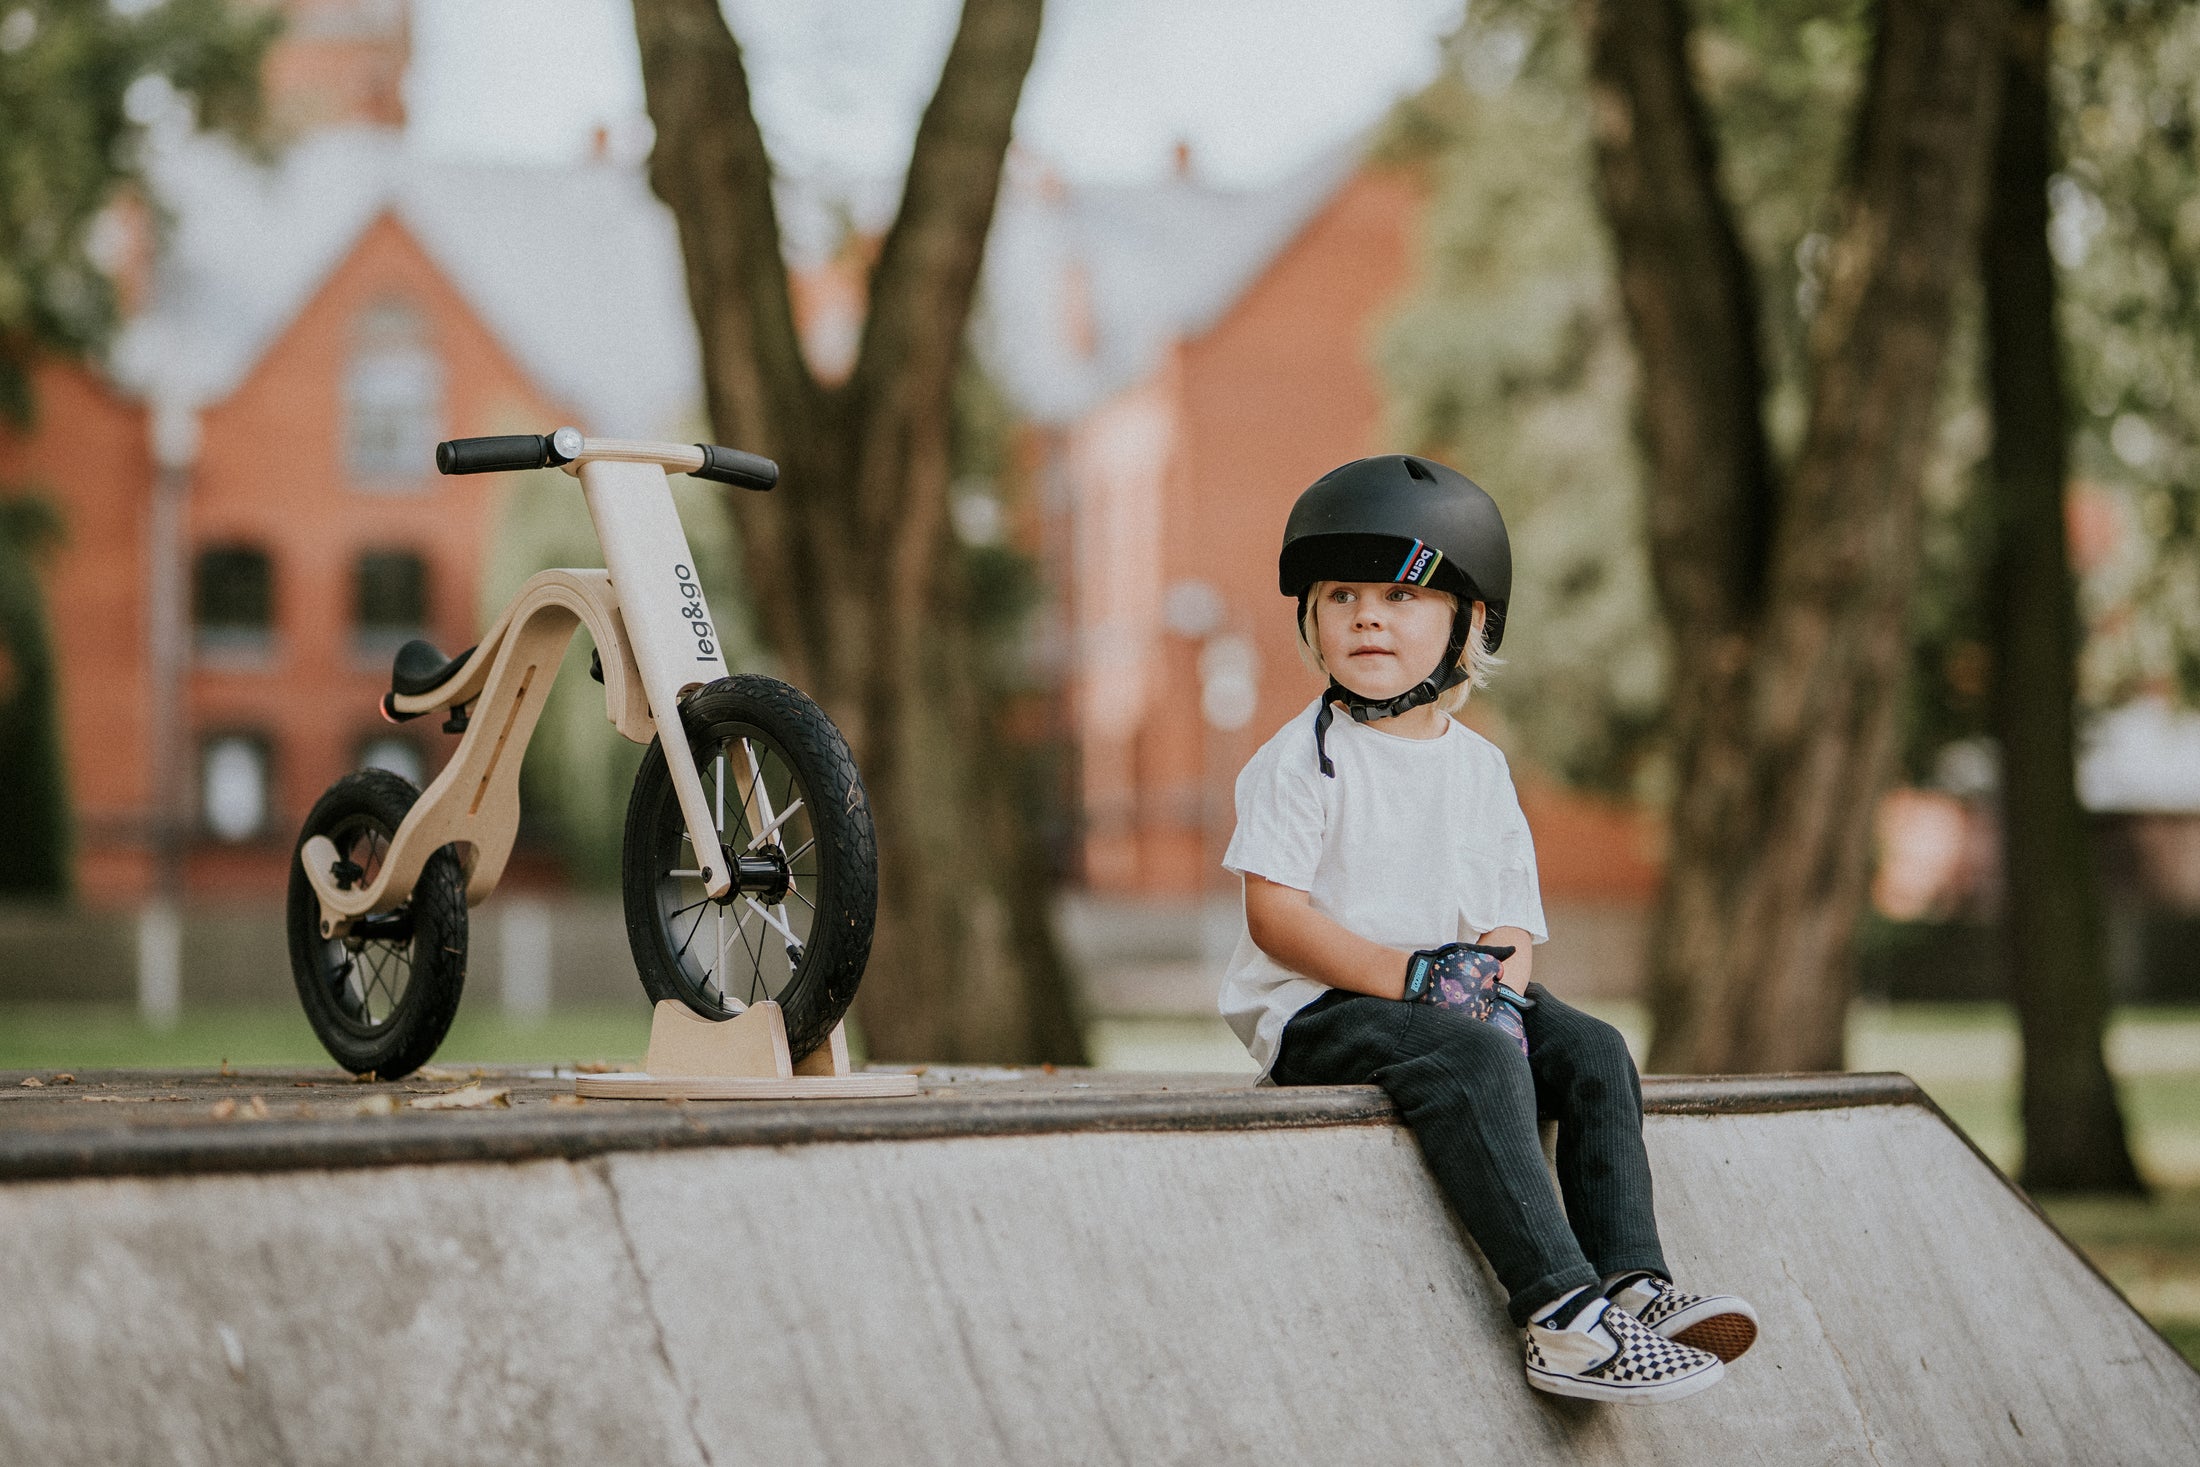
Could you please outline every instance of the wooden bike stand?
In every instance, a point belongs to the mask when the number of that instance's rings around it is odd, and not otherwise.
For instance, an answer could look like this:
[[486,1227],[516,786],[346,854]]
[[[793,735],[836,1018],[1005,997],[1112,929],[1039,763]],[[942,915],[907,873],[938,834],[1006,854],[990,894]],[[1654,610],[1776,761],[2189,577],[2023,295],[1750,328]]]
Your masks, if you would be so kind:
[[851,1072],[843,1026],[835,1025],[828,1042],[797,1065],[792,1062],[782,1012],[777,1003],[763,1000],[728,1020],[707,1020],[677,1001],[661,1000],[655,1005],[645,1073],[582,1074],[576,1077],[575,1092],[585,1098],[721,1100],[860,1098],[911,1096],[920,1091],[915,1074]]

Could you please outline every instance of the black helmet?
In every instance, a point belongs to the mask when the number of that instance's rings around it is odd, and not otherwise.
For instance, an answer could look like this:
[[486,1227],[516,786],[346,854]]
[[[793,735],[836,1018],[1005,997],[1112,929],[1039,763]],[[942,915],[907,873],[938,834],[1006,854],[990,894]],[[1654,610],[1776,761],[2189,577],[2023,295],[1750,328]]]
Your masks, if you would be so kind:
[[1406,454],[1358,459],[1331,471],[1302,493],[1289,514],[1279,561],[1281,593],[1298,598],[1302,636],[1309,591],[1320,580],[1407,583],[1448,592],[1458,598],[1449,642],[1436,668],[1412,689],[1380,703],[1366,699],[1331,678],[1313,725],[1317,758],[1322,774],[1335,777],[1324,741],[1338,704],[1361,723],[1389,717],[1433,701],[1469,676],[1458,663],[1470,632],[1472,602],[1487,604],[1483,643],[1493,653],[1501,642],[1511,582],[1511,551],[1501,515],[1488,493],[1451,468]]
[[1502,641],[1512,576],[1510,542],[1498,507],[1484,490],[1448,466],[1409,455],[1383,455],[1355,460],[1329,472],[1300,495],[1287,521],[1279,563],[1281,593],[1302,599],[1318,580],[1409,582],[1458,595],[1463,616],[1478,599],[1489,606],[1482,640],[1493,653]]

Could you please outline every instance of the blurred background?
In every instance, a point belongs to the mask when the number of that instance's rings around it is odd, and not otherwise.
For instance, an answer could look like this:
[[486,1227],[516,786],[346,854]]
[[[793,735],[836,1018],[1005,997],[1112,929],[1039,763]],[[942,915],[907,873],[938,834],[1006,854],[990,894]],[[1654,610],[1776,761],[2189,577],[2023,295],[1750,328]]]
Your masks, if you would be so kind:
[[[290,985],[280,902],[298,822],[327,783],[364,764],[431,780],[456,739],[376,716],[394,649],[413,636],[464,648],[534,569],[601,562],[572,482],[554,473],[441,480],[430,469],[439,438],[553,428],[690,441],[714,435],[679,223],[649,174],[654,132],[632,11],[615,0],[0,0],[0,409],[0,1067],[319,1062]],[[1218,866],[1243,760],[1314,694],[1271,570],[1284,512],[1311,479],[1359,454],[1405,447],[1454,461],[1493,492],[1512,526],[1519,569],[1504,671],[1465,717],[1507,751],[1536,840],[1552,934],[1536,976],[1649,1042],[1645,987],[1675,774],[1664,718],[1673,657],[1654,589],[1634,415],[1641,380],[1593,171],[1584,63],[1561,5],[1053,0],[1021,87],[952,400],[956,441],[940,551],[958,579],[956,654],[974,666],[1015,829],[1086,1060],[1130,1068],[1250,1069],[1212,1004],[1237,921],[1236,885]],[[2065,1219],[2182,1340],[2200,1329],[2200,679],[2200,187],[2200,24],[2190,7],[2075,0],[2056,11],[2047,68],[2058,156],[2045,191],[2069,419],[2062,525],[2076,590],[2074,785],[2099,883],[2107,1059],[2151,1204],[2068,1203]],[[2006,929],[1982,302],[1962,285],[1920,493],[1922,547],[1892,788],[1869,791],[1870,886],[1849,959],[1848,1064],[1915,1074],[2006,1168],[2023,1154]],[[799,348],[816,383],[849,378],[922,114],[958,28],[956,4],[728,3],[771,180]],[[647,1032],[617,899],[620,820],[639,750],[615,737],[576,646],[526,764],[522,843],[497,898],[475,913],[470,998],[444,1054],[453,1062],[633,1057]],[[1704,2],[1687,58],[1722,145],[1722,177],[1760,288],[1770,438],[1792,452],[1808,412],[1798,361],[1827,285],[1828,207],[1872,29],[1867,4]],[[681,508],[735,665],[801,674],[756,619],[740,516],[700,484]]]

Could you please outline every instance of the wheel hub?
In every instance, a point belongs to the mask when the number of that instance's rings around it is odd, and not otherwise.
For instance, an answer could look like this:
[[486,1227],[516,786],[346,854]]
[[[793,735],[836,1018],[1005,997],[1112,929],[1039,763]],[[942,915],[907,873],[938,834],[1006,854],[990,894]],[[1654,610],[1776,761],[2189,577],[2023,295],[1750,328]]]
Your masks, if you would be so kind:
[[765,906],[774,906],[784,901],[791,887],[791,872],[784,851],[774,843],[752,853],[736,856],[729,847],[721,846],[722,855],[733,875],[733,884],[724,901],[729,903],[742,894],[753,896]]

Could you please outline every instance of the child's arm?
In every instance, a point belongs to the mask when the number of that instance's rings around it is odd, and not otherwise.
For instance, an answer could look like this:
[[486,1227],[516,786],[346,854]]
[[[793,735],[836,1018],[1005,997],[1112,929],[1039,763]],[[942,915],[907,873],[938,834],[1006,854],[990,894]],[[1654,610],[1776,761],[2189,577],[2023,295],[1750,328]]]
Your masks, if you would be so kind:
[[1393,1000],[1402,998],[1409,953],[1360,937],[1315,908],[1308,893],[1247,872],[1243,877],[1246,923],[1253,942],[1279,965],[1329,986]]
[[1516,993],[1525,993],[1532,970],[1533,939],[1530,933],[1520,927],[1500,927],[1482,935],[1476,940],[1482,944],[1496,946],[1511,945],[1515,950],[1513,956],[1503,962],[1503,982]]

